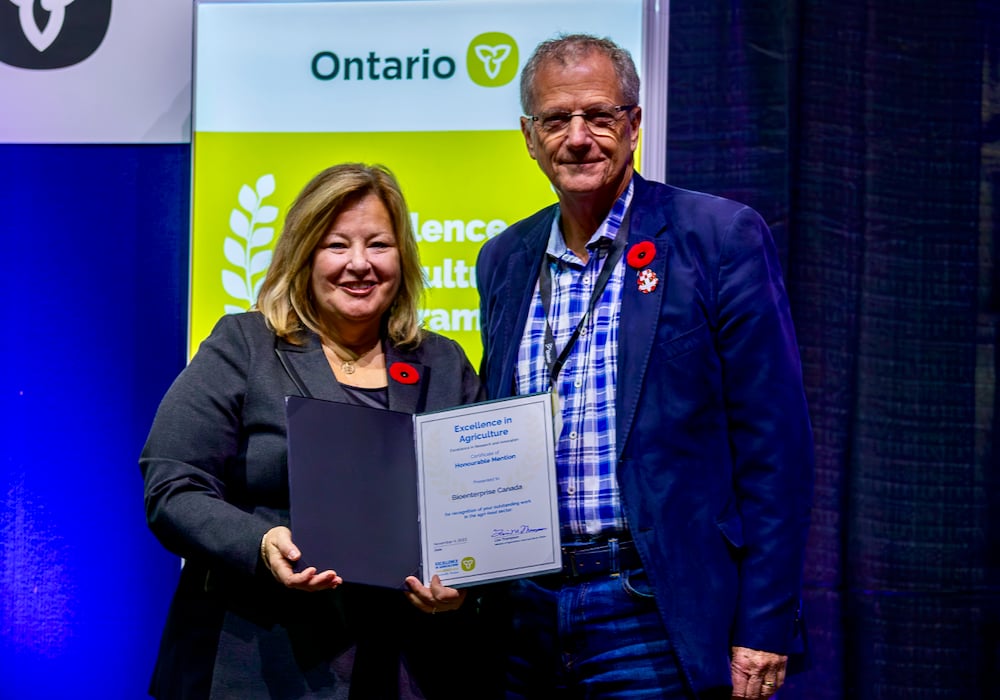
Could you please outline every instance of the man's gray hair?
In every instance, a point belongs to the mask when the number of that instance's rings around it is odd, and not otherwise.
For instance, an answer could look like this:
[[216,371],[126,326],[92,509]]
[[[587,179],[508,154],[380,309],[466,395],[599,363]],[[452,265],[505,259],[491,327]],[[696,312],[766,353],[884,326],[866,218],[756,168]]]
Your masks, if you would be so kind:
[[534,84],[537,73],[541,66],[551,61],[556,62],[561,66],[575,65],[594,53],[603,55],[610,59],[618,79],[624,104],[639,104],[640,81],[633,60],[629,52],[618,45],[610,39],[586,34],[559,35],[561,36],[539,43],[521,71],[520,96],[522,109],[527,116],[534,113],[535,105]]

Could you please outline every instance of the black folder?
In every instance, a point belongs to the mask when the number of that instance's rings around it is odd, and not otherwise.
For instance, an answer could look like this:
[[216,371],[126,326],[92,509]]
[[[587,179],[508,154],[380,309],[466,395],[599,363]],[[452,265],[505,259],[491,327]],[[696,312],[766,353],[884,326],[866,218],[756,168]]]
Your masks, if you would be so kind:
[[315,566],[318,571],[333,569],[346,581],[402,589],[409,574],[424,580],[421,562],[416,458],[414,453],[413,418],[410,414],[363,406],[290,396],[286,400],[292,538],[303,555],[296,568]]

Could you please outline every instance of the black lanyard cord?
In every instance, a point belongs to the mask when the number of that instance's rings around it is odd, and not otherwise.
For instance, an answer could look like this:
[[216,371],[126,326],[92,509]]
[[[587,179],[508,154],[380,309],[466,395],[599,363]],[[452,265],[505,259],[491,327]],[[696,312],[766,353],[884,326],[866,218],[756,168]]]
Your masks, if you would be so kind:
[[555,386],[558,375],[589,317],[603,293],[608,281],[626,246],[629,226],[629,211],[626,210],[612,244],[611,248],[595,283],[588,306],[573,332],[567,343],[557,357],[553,359],[554,345],[554,337],[549,319],[551,307],[552,286],[550,262],[547,258],[542,265],[539,277],[539,290],[545,314],[546,324],[544,346],[544,359],[549,368],[551,385]]

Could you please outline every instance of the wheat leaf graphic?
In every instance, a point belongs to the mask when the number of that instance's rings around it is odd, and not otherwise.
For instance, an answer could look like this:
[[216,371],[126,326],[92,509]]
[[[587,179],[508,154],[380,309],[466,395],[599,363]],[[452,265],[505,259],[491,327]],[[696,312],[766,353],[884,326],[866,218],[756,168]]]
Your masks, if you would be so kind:
[[228,262],[238,267],[243,265],[245,254],[245,250],[242,244],[233,238],[227,237],[224,242],[224,250],[225,256]]
[[272,250],[265,250],[255,254],[251,259],[250,270],[251,274],[257,274],[264,271],[269,267],[272,257]]
[[225,291],[231,296],[244,301],[249,301],[250,297],[247,286],[243,277],[235,272],[228,270],[222,270],[222,280]]
[[237,209],[232,209],[230,216],[230,230],[245,239],[249,238],[251,223],[247,216]]
[[239,191],[238,198],[239,203],[242,208],[248,211],[253,211],[257,209],[259,205],[257,193],[247,185],[244,184]]
[[256,248],[260,247],[269,243],[273,237],[274,229],[271,227],[263,227],[255,229],[250,242],[251,247]]
[[258,210],[256,216],[256,221],[260,223],[272,223],[277,219],[278,213],[277,207],[271,206],[261,206]]
[[259,178],[255,184],[256,191],[259,197],[262,198],[269,196],[275,192],[275,180],[273,174],[265,174]]
[[253,291],[253,296],[255,300],[259,293],[261,285],[265,279],[265,276],[261,276],[255,283]]
[[225,237],[223,251],[227,262],[238,270],[223,269],[221,275],[223,288],[228,295],[244,303],[240,305],[228,303],[223,305],[227,314],[238,313],[248,310],[255,302],[266,271],[272,261],[272,250],[257,250],[269,244],[274,236],[274,227],[265,225],[277,221],[278,207],[262,204],[263,200],[275,192],[275,180],[273,174],[265,174],[257,179],[253,188],[245,184],[240,187],[237,197],[239,208],[232,209],[229,216],[229,230],[245,242],[231,237]]

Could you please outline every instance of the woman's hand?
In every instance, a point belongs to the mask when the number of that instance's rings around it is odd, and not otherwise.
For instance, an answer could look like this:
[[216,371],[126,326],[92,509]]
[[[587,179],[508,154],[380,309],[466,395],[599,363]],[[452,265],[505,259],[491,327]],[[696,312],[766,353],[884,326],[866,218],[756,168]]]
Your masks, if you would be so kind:
[[429,588],[425,586],[415,576],[406,577],[405,581],[410,590],[404,593],[413,605],[424,612],[431,614],[456,610],[462,605],[468,591],[447,587],[442,584],[438,575],[434,575]]
[[293,570],[293,564],[302,555],[292,541],[290,529],[283,526],[278,526],[266,532],[261,542],[261,558],[276,579],[286,587],[307,591],[317,591],[336,588],[344,581],[331,569],[318,574],[314,566],[297,573]]

